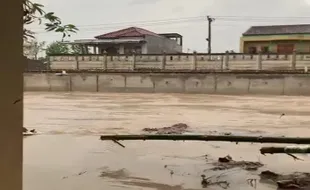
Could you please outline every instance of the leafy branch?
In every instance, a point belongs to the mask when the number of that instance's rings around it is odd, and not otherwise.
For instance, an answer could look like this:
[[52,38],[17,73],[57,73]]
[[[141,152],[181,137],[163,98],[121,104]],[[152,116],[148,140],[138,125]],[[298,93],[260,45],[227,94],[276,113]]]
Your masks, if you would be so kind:
[[[27,25],[31,24],[35,22],[39,22],[40,25],[44,21],[45,29],[48,32],[52,31],[63,34],[62,35],[62,42],[66,36],[70,37],[72,33],[77,33],[78,29],[75,25],[71,24],[62,24],[61,20],[59,17],[55,16],[54,12],[50,12],[46,13],[43,9],[44,7],[42,4],[34,3],[29,0],[24,0],[23,5],[24,14],[23,17],[23,25]],[[32,31],[24,27],[24,39],[33,38],[35,33]]]

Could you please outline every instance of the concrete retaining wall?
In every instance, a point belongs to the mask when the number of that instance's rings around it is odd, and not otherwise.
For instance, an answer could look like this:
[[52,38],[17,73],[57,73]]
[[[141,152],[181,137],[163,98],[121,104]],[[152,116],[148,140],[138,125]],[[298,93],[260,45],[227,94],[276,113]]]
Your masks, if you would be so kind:
[[237,74],[225,73],[203,74],[184,73],[176,74],[152,73],[148,74],[144,73],[125,73],[117,74],[113,73],[87,74],[70,74],[66,76],[57,76],[52,73],[43,74],[31,73],[24,73],[24,87],[25,91],[69,91],[92,92],[128,92],[151,93],[187,93],[241,95],[246,94],[277,95],[310,95],[310,75],[306,74]]

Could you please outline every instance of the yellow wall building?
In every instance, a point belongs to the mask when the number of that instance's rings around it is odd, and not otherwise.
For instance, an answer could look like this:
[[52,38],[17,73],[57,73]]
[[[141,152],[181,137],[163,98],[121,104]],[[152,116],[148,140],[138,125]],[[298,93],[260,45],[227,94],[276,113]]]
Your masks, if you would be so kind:
[[301,25],[285,25],[263,26],[253,26],[246,31],[243,35],[240,40],[240,53],[252,53],[254,54],[260,51],[263,53],[268,53],[291,54],[295,50],[302,53],[310,53],[310,24],[305,24]]

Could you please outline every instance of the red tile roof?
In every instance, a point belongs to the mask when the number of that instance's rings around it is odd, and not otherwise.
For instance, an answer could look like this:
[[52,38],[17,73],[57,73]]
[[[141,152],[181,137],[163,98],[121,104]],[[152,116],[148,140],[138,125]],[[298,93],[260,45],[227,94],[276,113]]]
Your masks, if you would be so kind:
[[145,35],[158,36],[160,36],[159,35],[155,33],[141,28],[135,27],[130,27],[128,28],[112,32],[97,36],[94,38],[101,39],[111,39],[127,37],[144,37]]

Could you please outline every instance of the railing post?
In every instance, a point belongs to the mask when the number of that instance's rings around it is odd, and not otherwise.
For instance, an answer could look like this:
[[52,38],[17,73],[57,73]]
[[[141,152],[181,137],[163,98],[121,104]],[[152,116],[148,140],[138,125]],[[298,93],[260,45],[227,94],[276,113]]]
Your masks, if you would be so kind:
[[51,58],[48,54],[47,57],[47,67],[46,68],[49,72],[51,69],[51,59],[50,61]]
[[108,52],[104,51],[103,64],[103,70],[105,70],[106,71],[108,67],[107,66],[108,59],[107,54],[107,53]]
[[224,54],[221,54],[220,57],[220,62],[221,60],[220,65],[220,70],[223,71],[224,69]]
[[291,59],[291,69],[294,70],[296,69],[296,51],[294,48],[293,53]]
[[197,70],[197,53],[195,50],[193,53],[193,61],[192,70]]
[[262,54],[260,50],[257,55],[257,70],[262,70]]
[[79,58],[78,54],[75,55],[76,64],[76,68],[78,71],[80,67],[79,66]]
[[133,59],[132,66],[132,70],[133,72],[136,68],[136,53],[137,52],[133,51],[133,56],[132,54]]
[[166,69],[166,53],[164,50],[162,57],[162,64],[161,69],[164,70]]
[[225,52],[224,61],[224,67],[223,68],[224,70],[228,70],[229,68],[229,51],[227,51]]

